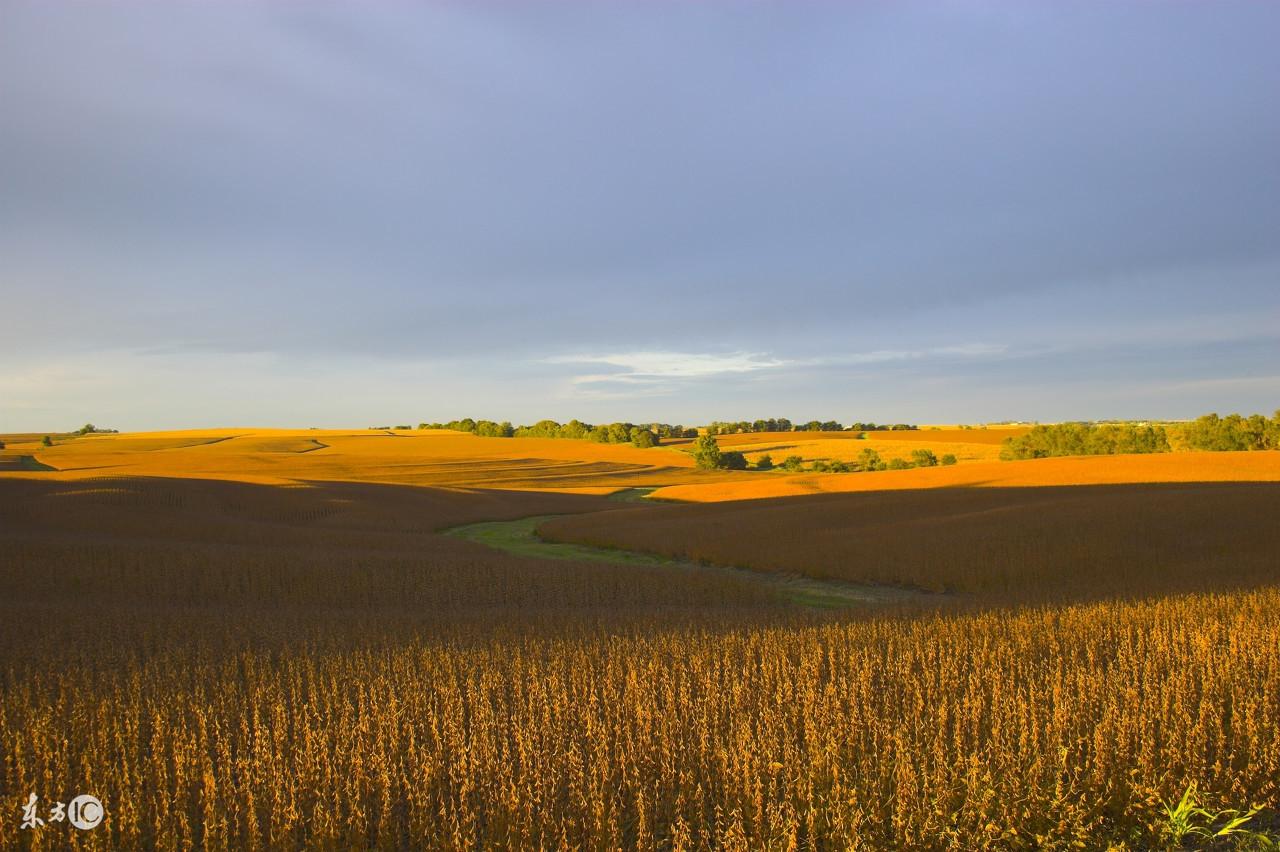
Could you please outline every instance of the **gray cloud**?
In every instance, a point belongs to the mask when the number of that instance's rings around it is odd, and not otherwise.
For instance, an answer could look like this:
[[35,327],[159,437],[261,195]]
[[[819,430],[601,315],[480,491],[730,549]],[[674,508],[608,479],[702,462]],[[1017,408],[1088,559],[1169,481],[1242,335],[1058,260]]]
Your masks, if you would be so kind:
[[[818,415],[874,397],[886,417],[948,418],[984,401],[1020,416],[1108,416],[1126,396],[1088,388],[1182,387],[1150,401],[1156,416],[1268,404],[1265,383],[1195,384],[1252,375],[1255,358],[1276,358],[1280,310],[1280,160],[1280,55],[1273,46],[1280,8],[1250,3],[805,4],[379,4],[53,4],[5,0],[0,38],[0,287],[10,316],[0,352],[11,365],[122,358],[144,375],[269,358],[282,400],[313,364],[344,375],[358,364],[410,365],[433,376],[422,417],[453,416],[480,386],[532,415],[594,395],[606,417],[643,390],[641,417],[751,416],[762,391]],[[685,379],[624,363],[589,372],[568,360],[581,354],[694,353],[688,365],[748,352],[777,366]],[[41,417],[78,419],[86,392],[56,371],[40,374]],[[925,353],[974,342],[1004,348],[975,357],[862,357],[876,353]],[[135,425],[168,425],[165,412],[140,394],[125,409]],[[7,405],[30,405],[35,366]],[[192,424],[218,417],[190,399]],[[411,382],[383,387],[385,394],[415,393]]]

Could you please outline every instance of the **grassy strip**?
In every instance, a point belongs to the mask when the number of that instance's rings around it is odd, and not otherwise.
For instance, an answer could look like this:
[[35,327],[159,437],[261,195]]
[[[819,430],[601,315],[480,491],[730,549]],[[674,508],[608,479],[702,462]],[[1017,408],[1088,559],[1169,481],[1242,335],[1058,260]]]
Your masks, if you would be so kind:
[[[902,600],[915,594],[894,589],[829,582],[791,575],[760,572],[749,569],[703,564],[642,552],[577,544],[544,541],[536,531],[541,524],[560,515],[541,515],[510,521],[481,522],[447,529],[444,534],[461,538],[518,556],[550,559],[584,561],[610,564],[651,566],[691,570],[732,572],[739,576],[746,576],[771,586],[780,599],[799,606],[819,608],[840,608],[871,603],[885,603]],[[628,489],[628,491],[644,491],[652,489]]]

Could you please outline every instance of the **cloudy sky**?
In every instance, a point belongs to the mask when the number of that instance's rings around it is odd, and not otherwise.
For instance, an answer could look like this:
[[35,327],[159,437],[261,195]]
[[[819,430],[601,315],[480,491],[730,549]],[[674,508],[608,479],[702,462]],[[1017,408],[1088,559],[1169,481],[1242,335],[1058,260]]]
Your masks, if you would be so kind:
[[767,417],[935,421],[1195,416],[1208,410],[1274,410],[1280,399],[1280,3],[521,3],[395,4],[289,2],[93,3],[0,2],[0,431],[72,428],[88,420],[124,429],[228,425],[349,426],[453,418],[707,421]]

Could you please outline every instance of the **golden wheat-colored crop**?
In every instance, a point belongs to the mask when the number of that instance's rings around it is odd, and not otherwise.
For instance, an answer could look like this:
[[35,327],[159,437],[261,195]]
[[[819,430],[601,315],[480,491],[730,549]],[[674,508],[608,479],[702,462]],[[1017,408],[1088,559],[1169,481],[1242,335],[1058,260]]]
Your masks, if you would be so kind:
[[1142,455],[1111,455],[1047,458],[1012,462],[977,461],[951,466],[868,473],[830,474],[750,474],[678,484],[654,491],[654,498],[692,502],[721,502],[818,494],[965,487],[1028,487],[1141,483],[1254,482],[1280,482],[1280,452],[1179,452]]
[[209,430],[71,437],[44,449],[37,440],[14,442],[3,452],[10,456],[27,454],[56,470],[43,475],[66,479],[103,474],[203,478],[274,484],[296,481],[359,481],[459,487],[500,488],[606,494],[622,488],[724,479],[735,474],[694,472],[691,456],[674,448],[638,449],[629,445],[600,444],[588,441],[524,438],[497,439],[441,430],[386,431],[254,430]]

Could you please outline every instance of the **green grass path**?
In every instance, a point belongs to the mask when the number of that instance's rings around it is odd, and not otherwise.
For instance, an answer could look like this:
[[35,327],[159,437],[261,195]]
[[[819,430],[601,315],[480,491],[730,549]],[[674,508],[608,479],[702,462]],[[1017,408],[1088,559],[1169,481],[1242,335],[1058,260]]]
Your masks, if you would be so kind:
[[[920,593],[895,588],[818,580],[801,576],[725,566],[708,565],[649,553],[577,544],[544,541],[536,531],[542,523],[560,515],[539,515],[508,521],[481,522],[447,529],[445,534],[465,539],[505,552],[525,557],[582,561],[607,564],[653,566],[695,571],[731,572],[736,576],[745,576],[769,586],[782,599],[801,606],[828,608],[900,602],[927,597]],[[615,496],[609,499],[634,500],[644,495]],[[628,489],[634,492],[646,489]]]

